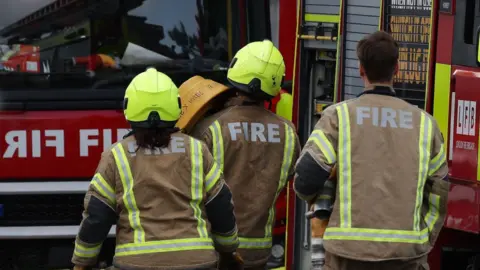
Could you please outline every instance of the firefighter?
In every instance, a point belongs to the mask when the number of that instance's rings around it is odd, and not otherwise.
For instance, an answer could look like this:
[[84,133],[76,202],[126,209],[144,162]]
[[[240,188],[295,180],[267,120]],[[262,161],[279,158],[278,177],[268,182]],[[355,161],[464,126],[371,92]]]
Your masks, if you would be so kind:
[[275,201],[293,173],[293,167],[300,150],[299,142],[293,124],[289,121],[269,111],[263,107],[263,102],[271,99],[279,93],[285,70],[283,59],[282,55],[269,39],[251,43],[239,50],[232,60],[228,70],[227,78],[232,85],[236,96],[230,99],[222,110],[200,121],[192,130],[192,135],[205,141],[225,176],[226,182],[231,188],[235,205],[235,212],[237,219],[240,242],[239,251],[245,262],[245,269],[264,269],[271,252],[272,242],[272,231],[275,214]]
[[223,257],[232,257],[239,243],[231,193],[218,166],[204,143],[180,132],[174,126],[180,115],[181,106],[177,88],[168,76],[151,68],[134,78],[126,90],[124,102],[124,114],[132,129],[131,134],[108,150],[104,152],[85,198],[85,210],[79,232],[76,238],[74,253],[72,260],[78,270],[95,265],[102,245],[112,225],[116,223],[116,247],[114,261],[114,269],[216,269],[217,265],[216,249]]
[[435,119],[424,111],[398,98],[393,87],[393,77],[398,71],[399,46],[387,32],[378,31],[360,40],[356,48],[359,61],[359,72],[365,84],[364,91],[356,98],[333,105],[324,110],[301,154],[295,169],[294,189],[299,197],[309,202],[321,192],[332,167],[336,167],[337,177],[335,202],[324,237],[324,246],[326,251],[325,266],[326,270],[351,269],[428,269],[427,256],[434,244],[443,225],[446,212],[446,204],[449,185],[447,177],[448,171],[444,141]]

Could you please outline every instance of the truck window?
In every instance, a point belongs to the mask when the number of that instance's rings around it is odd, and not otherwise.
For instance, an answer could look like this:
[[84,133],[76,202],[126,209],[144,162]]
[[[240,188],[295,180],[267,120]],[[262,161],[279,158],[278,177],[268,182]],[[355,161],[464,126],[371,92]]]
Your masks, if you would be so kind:
[[[224,71],[218,67],[228,67],[229,55],[229,39],[240,40],[235,35],[240,27],[238,14],[227,14],[227,0],[183,0],[169,1],[147,0],[98,0],[94,1],[72,0],[48,0],[26,1],[5,0],[10,13],[0,19],[0,93],[2,110],[109,109],[120,108],[124,90],[130,80],[151,65],[172,77],[177,85],[196,74],[221,81],[225,79]],[[261,25],[266,19],[258,21]],[[240,12],[234,8],[232,12]]]
[[477,67],[476,54],[477,36],[476,32],[480,24],[480,0],[460,0],[456,1],[453,45],[452,60],[452,64],[456,65],[472,67]]

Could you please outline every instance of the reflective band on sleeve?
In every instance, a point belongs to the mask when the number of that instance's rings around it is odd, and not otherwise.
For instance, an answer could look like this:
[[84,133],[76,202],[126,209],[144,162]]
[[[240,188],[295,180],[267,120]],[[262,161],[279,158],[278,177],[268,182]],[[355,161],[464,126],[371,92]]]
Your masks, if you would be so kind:
[[112,150],[114,156],[121,180],[124,192],[123,195],[123,200],[127,210],[129,219],[130,225],[134,232],[134,242],[137,243],[145,242],[145,233],[140,221],[140,213],[137,206],[133,191],[133,187],[134,183],[132,173],[122,144],[118,143]]
[[295,143],[295,135],[293,129],[289,125],[285,123],[284,125],[285,135],[285,143],[284,148],[283,159],[280,173],[280,177],[275,196],[273,203],[269,210],[269,214],[265,228],[265,238],[271,238],[273,226],[275,215],[275,204],[278,196],[285,186],[287,182],[290,168],[291,168],[293,156],[293,151]]
[[101,248],[102,244],[97,245],[92,247],[87,247],[80,244],[76,241],[75,244],[74,255],[79,257],[86,258],[92,258],[98,256],[101,250]]
[[338,177],[339,199],[340,209],[340,227],[345,228],[351,227],[351,161],[350,118],[347,104],[344,103],[336,107],[339,123],[339,131],[338,154],[338,161],[337,163],[338,169],[337,173]]
[[432,231],[434,226],[438,219],[440,214],[439,212],[440,206],[440,196],[439,196],[435,194],[430,194],[429,197],[429,209],[425,217],[425,221],[427,225],[430,232]]
[[113,206],[115,205],[115,192],[113,188],[107,183],[100,173],[96,173],[93,178],[91,182],[96,191],[100,193],[103,197],[107,199],[109,203]]
[[431,144],[432,128],[432,123],[429,117],[422,113],[421,117],[419,133],[419,142],[418,147],[419,157],[417,186],[416,193],[416,200],[414,212],[413,223],[413,231],[420,231],[421,209],[423,201],[424,188],[427,177],[429,167],[430,155]]
[[237,233],[231,236],[217,235],[219,234],[212,233],[212,238],[215,240],[213,241],[219,244],[219,245],[226,246],[236,245],[238,243],[239,239]]
[[214,161],[212,167],[208,173],[205,180],[205,184],[206,192],[209,192],[214,186],[218,181],[220,178],[221,172],[218,164]]
[[429,168],[428,176],[430,176],[437,172],[440,168],[446,161],[446,155],[445,151],[444,144],[442,144],[439,153],[430,161]]
[[244,249],[267,249],[272,247],[272,239],[271,237],[263,238],[246,238],[240,237],[239,239],[240,241],[239,248]]
[[338,228],[334,227],[332,228],[327,228],[324,236],[324,240],[348,240],[363,241],[384,242],[407,243],[423,244],[429,241],[429,233],[427,228],[421,231],[392,230],[378,229],[342,228]]
[[327,160],[328,164],[332,164],[336,162],[336,156],[333,145],[330,142],[323,132],[324,131],[318,130],[314,130],[308,140],[309,141],[313,141],[315,144],[323,154]]
[[219,123],[217,119],[209,128],[210,130],[212,135],[213,147],[213,156],[215,160],[220,167],[220,170],[223,171],[224,163],[224,151],[223,138],[221,132],[221,128]]
[[203,162],[201,146],[200,142],[190,137],[191,168],[191,194],[192,200],[190,204],[194,212],[194,216],[197,220],[197,230],[201,238],[209,238],[208,234],[205,220],[202,218],[202,214],[201,210],[200,205],[203,201]]
[[141,243],[133,243],[121,245],[116,245],[116,251],[115,256],[121,256],[136,255],[153,253],[170,252],[176,251],[199,250],[212,250],[214,249],[211,238],[189,238],[187,239],[164,240],[160,241],[152,241]]

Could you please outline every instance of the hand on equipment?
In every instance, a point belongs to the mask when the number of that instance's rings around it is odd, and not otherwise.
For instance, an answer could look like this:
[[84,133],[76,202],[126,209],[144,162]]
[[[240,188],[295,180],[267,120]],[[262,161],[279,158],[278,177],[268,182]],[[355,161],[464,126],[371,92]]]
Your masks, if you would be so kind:
[[244,262],[242,258],[237,252],[232,252],[234,253],[220,253],[219,265],[219,269],[222,270],[243,270],[244,268]]

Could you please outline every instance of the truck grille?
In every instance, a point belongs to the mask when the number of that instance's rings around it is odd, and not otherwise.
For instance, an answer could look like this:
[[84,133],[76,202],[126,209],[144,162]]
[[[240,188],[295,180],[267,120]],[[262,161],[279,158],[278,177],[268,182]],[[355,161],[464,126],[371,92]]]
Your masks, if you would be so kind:
[[76,225],[80,224],[82,217],[84,194],[71,194],[67,195],[53,194],[47,195],[1,195],[0,200],[3,210],[3,215],[0,215],[0,226],[42,226],[65,225]]

